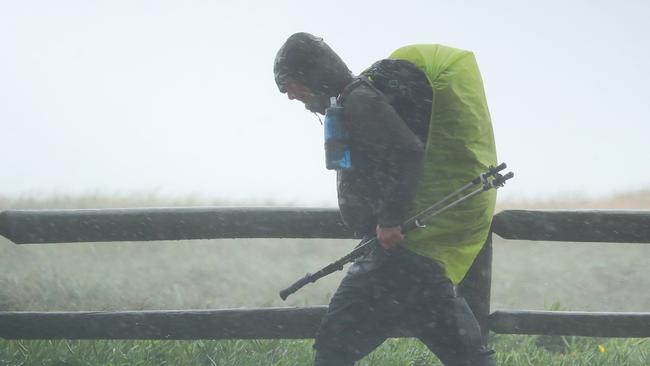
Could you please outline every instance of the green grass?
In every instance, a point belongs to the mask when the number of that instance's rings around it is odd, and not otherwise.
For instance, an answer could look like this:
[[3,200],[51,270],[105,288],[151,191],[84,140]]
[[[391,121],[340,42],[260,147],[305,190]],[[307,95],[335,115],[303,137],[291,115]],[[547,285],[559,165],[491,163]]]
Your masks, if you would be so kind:
[[[313,271],[350,250],[357,243],[347,240],[207,240],[187,242],[109,243],[17,246],[0,237],[0,311],[30,310],[42,311],[173,309],[194,309],[277,306],[299,306],[325,304],[342,276],[341,272],[308,286],[283,303],[276,292],[308,272]],[[650,268],[647,264],[650,246],[639,245],[534,243],[506,241],[496,238],[493,271],[492,308],[544,309],[559,300],[564,308],[575,310],[610,311],[650,311]],[[17,341],[0,340],[0,365],[310,365],[312,357],[311,341]],[[650,365],[650,339],[600,339],[596,338],[493,335],[490,343],[497,351],[498,365]],[[415,339],[395,339],[387,342],[362,361],[359,365],[437,365],[437,359]],[[95,207],[128,206],[128,199],[117,203],[84,200],[76,203],[62,198],[49,203],[26,201],[0,203],[0,207]],[[146,197],[135,204],[157,205]]]
[[[109,365],[116,366],[139,365],[189,365],[224,366],[228,365],[249,366],[296,366],[309,365],[313,358],[310,341],[163,341],[0,341],[0,365],[33,365],[54,366]],[[609,366],[615,365],[636,366],[647,366],[650,362],[650,342],[646,339],[624,339],[620,340],[571,337],[548,337],[499,335],[492,337],[491,345],[497,350],[497,364],[504,366],[533,365],[558,366],[562,365]],[[377,365],[386,366],[411,366],[440,365],[439,361],[418,341],[411,339],[393,339],[386,342],[358,364],[365,366]]]

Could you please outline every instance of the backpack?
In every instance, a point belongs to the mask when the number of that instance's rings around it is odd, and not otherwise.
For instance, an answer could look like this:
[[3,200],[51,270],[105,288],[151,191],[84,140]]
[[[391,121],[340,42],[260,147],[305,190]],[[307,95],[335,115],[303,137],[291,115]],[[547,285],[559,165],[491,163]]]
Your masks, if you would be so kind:
[[419,68],[409,61],[397,59],[384,59],[377,62],[361,73],[374,87],[387,97],[390,103],[409,128],[422,142],[426,145],[431,114],[433,90],[425,74]]
[[[497,163],[495,142],[481,75],[472,52],[436,44],[407,45],[395,51],[385,60],[381,60],[362,73],[361,78],[385,95],[391,104],[409,127],[425,144],[423,167],[411,213],[416,214],[460,187]],[[456,285],[462,280],[488,236],[496,201],[496,192],[492,191],[478,196],[450,210],[428,224],[426,228],[410,232],[402,245],[412,252],[432,259],[441,264],[450,280]]]

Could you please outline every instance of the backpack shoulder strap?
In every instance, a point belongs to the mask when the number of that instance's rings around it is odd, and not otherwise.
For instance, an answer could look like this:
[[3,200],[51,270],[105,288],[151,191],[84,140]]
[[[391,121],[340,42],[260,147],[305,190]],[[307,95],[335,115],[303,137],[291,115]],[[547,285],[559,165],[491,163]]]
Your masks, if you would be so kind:
[[356,77],[355,77],[353,81],[346,86],[337,98],[337,102],[342,105],[346,97],[355,89],[359,86],[363,84],[367,85],[382,97],[386,98],[383,92],[380,91],[367,76],[361,75]]

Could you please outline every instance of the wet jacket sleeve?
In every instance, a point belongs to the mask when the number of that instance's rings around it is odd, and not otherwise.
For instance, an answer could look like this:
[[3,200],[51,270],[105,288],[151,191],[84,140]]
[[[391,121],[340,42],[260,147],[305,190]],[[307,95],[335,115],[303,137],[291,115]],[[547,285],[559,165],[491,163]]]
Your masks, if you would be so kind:
[[410,130],[385,97],[366,85],[361,85],[353,90],[346,98],[344,104],[346,121],[350,130],[353,166],[371,172],[379,188],[378,202],[375,202],[377,222],[382,227],[397,226],[406,220],[414,199],[424,153],[424,147],[416,135]]

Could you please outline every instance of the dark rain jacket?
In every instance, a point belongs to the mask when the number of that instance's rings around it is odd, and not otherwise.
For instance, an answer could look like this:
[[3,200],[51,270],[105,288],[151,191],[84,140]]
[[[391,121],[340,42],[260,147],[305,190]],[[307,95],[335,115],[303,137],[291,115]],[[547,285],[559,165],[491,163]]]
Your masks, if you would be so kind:
[[414,199],[424,153],[424,145],[420,140],[408,127],[383,94],[367,84],[361,83],[346,94],[342,101],[345,119],[350,135],[350,144],[353,169],[339,171],[337,182],[339,205],[344,222],[360,234],[372,234],[377,224],[383,227],[398,226],[406,220]]

